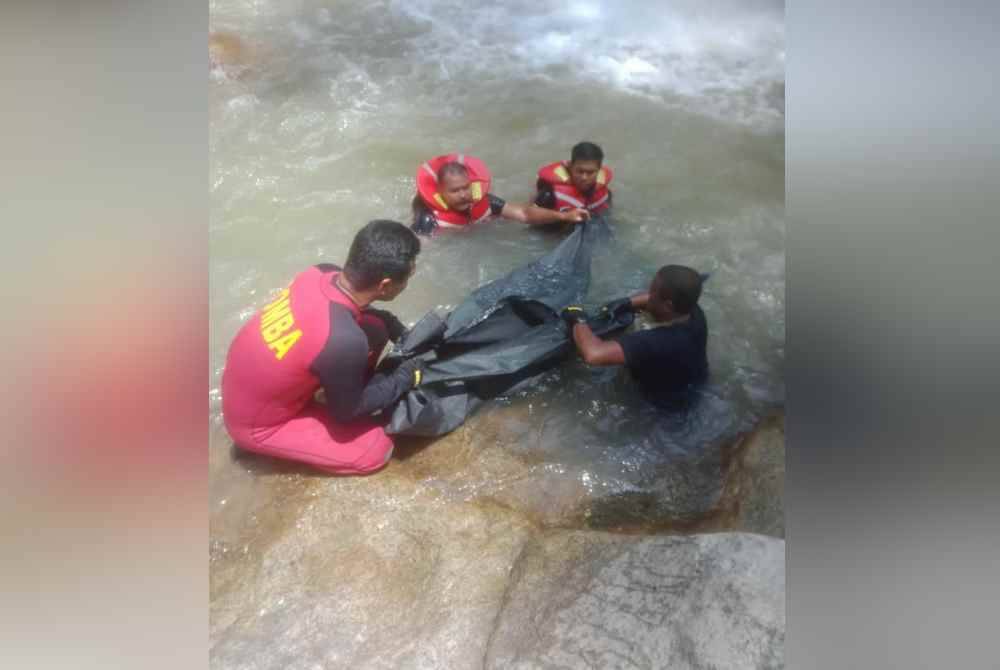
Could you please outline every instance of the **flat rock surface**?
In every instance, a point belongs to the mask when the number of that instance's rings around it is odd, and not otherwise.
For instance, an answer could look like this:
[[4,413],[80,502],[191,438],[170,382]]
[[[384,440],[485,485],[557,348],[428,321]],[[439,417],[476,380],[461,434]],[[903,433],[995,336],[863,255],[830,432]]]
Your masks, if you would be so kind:
[[255,513],[258,534],[247,528],[242,546],[220,541],[213,543],[211,561],[211,667],[249,669],[338,668],[480,668],[514,560],[526,540],[529,527],[502,508],[445,502],[428,495],[422,487],[385,473],[377,478],[304,480],[299,490],[287,485],[284,498]]
[[687,536],[632,537],[584,531],[553,532],[529,542],[521,556],[488,652],[486,668],[652,668],[702,669],[783,668],[785,616],[784,541],[772,538],[740,533]]

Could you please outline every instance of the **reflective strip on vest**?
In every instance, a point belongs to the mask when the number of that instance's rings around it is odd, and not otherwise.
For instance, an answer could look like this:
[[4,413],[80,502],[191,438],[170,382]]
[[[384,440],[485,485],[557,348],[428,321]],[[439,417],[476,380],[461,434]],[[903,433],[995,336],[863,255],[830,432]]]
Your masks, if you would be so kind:
[[561,165],[553,170],[554,174],[558,177],[564,182],[568,182],[570,179],[570,175],[562,165]]
[[610,193],[605,193],[605,195],[596,201],[587,205],[587,209],[595,209],[604,204],[608,200]]
[[490,217],[492,213],[491,209],[487,208],[486,212],[480,217],[478,219],[472,220],[467,224],[455,224],[435,217],[438,226],[449,228],[465,228],[469,225],[481,222]]
[[577,199],[564,193],[555,190],[555,196],[556,198],[567,202],[578,208],[583,208],[585,207],[584,203]]
[[422,164],[422,168],[433,178],[436,183],[437,181],[437,175],[426,161]]
[[477,223],[483,221],[488,218],[492,215],[492,208],[488,206],[485,211],[484,214],[474,221],[472,223]]

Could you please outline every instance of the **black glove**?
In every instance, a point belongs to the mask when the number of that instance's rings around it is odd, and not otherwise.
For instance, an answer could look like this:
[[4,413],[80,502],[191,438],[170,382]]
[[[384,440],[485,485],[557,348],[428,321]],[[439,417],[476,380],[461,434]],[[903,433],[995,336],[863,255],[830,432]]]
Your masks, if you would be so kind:
[[571,305],[566,307],[560,312],[560,316],[571,328],[578,323],[587,321],[587,315],[582,306],[576,305]]
[[[392,342],[397,342],[406,335],[407,330],[404,324],[393,314],[385,310],[377,309],[367,306],[364,310],[365,313],[378,318],[381,322],[385,329],[385,333]],[[369,338],[370,345],[375,341],[380,341],[380,335],[377,329],[369,332],[370,329],[367,324],[362,324],[362,330],[365,330]]]
[[417,215],[410,227],[415,233],[423,235],[430,235],[438,225],[436,218],[432,213],[425,211]]
[[617,315],[624,311],[631,312],[635,311],[630,298],[629,297],[613,300],[604,305],[601,309],[601,314],[607,314],[612,316]]
[[365,310],[381,319],[385,326],[388,334],[391,341],[396,342],[406,335],[407,329],[403,323],[394,315],[391,312],[384,310],[369,308]]

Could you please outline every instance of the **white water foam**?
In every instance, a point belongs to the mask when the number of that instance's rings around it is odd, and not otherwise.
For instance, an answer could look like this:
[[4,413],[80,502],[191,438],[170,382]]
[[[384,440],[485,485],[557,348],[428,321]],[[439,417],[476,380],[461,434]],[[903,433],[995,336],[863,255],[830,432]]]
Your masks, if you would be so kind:
[[460,57],[492,74],[510,78],[541,77],[553,80],[610,85],[632,93],[653,97],[732,121],[773,126],[783,123],[784,29],[782,3],[738,3],[721,0],[665,3],[611,0],[568,1],[545,3],[509,2],[505,3],[443,2],[439,0],[393,0],[392,9],[430,25],[432,38],[421,37],[413,57],[448,64]]
[[333,11],[325,0],[290,0],[286,2],[265,2],[261,0],[212,0],[211,9],[215,26],[235,25],[287,41],[306,51],[299,55],[328,70],[335,66],[335,55],[348,53],[369,65],[385,62],[386,48],[422,74],[441,84],[473,76],[516,80],[535,79],[574,84],[607,86],[724,120],[772,130],[784,125],[783,85],[785,64],[784,9],[781,0],[719,0],[656,2],[645,0],[555,0],[544,3],[522,0],[395,0],[343,2]]

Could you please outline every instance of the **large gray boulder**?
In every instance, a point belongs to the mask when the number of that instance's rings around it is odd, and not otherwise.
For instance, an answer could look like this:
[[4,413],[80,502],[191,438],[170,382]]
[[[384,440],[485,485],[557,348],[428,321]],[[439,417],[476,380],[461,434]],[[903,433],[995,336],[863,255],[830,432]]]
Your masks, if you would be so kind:
[[247,528],[242,543],[213,543],[211,561],[211,664],[214,669],[277,670],[344,668],[479,668],[508,582],[510,569],[528,535],[528,525],[502,508],[448,502],[428,494],[427,489],[387,472],[375,477],[313,480],[298,490],[289,486],[256,514],[258,534]]
[[633,537],[585,531],[553,532],[530,542],[522,553],[488,650],[485,668],[669,668],[678,670],[783,668],[785,618],[784,540],[740,533],[688,536]]
[[[784,624],[784,541],[751,534],[678,535],[642,534],[657,529],[645,519],[626,534],[586,530],[599,493],[578,465],[551,463],[516,445],[503,428],[521,417],[510,413],[475,430],[461,430],[430,445],[403,447],[386,470],[364,478],[325,477],[302,467],[217,449],[211,454],[210,657],[213,669],[440,668],[455,670],[508,667],[764,668],[781,666]],[[783,432],[777,419],[738,440],[719,479],[727,482],[718,521],[699,529],[783,532],[780,498],[783,486]]]

